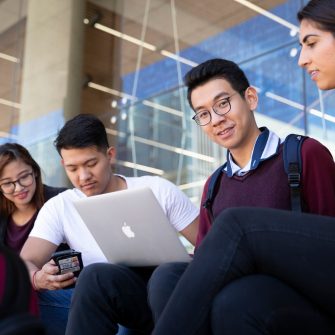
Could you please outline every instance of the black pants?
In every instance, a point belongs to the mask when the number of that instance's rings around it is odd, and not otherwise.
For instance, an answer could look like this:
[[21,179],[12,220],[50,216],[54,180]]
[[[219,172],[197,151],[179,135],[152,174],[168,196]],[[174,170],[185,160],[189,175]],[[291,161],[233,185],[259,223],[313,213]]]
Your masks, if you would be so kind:
[[[149,295],[155,318],[157,322],[153,334],[158,335],[208,334],[210,330],[215,334],[295,334],[335,334],[334,322],[335,318],[335,219],[326,217],[268,209],[239,208],[224,211],[215,221],[211,230],[198,249],[192,262],[186,268],[181,264],[175,265],[175,270],[168,270],[170,265],[161,266],[154,273],[150,282]],[[228,308],[227,301],[233,302],[236,297],[234,308]],[[255,321],[251,327],[246,315]],[[261,311],[276,311],[272,316]],[[254,274],[262,274],[267,275],[254,279]],[[295,319],[294,327],[288,323]],[[237,293],[241,290],[246,292],[242,295]],[[178,271],[180,279],[177,285]]]
[[129,329],[128,334],[149,335],[153,327],[153,323],[151,313],[147,301],[147,281],[152,273],[152,269],[145,268],[131,269],[127,267],[116,265],[99,263],[90,265],[84,268],[77,281],[72,299],[66,332],[66,335],[90,335],[94,334],[105,335],[117,334],[119,324]]

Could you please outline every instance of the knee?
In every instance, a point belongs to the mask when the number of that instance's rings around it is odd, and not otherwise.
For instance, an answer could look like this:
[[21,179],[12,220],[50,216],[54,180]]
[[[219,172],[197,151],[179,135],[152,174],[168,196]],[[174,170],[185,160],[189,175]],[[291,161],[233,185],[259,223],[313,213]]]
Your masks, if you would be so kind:
[[106,264],[102,263],[94,263],[96,264],[91,264],[87,266],[84,267],[80,274],[78,278],[78,282],[85,281],[91,279],[92,279],[97,275],[99,275],[102,271],[103,273],[103,269]]
[[266,209],[260,208],[241,207],[239,208],[229,208],[222,211],[214,221],[212,230],[216,232],[219,231],[229,236],[233,239],[237,239],[238,236],[241,237],[249,232],[254,230],[255,228],[259,229],[260,225],[261,226],[267,225],[267,218],[271,215],[273,210],[265,208]]
[[245,220],[248,216],[245,217],[242,213],[240,208],[229,208],[222,211],[213,222],[213,229],[218,229],[222,230],[223,229],[228,232],[231,231],[240,231],[239,227],[240,223],[245,221]]
[[108,284],[109,288],[115,281],[118,282],[120,277],[122,273],[123,267],[116,265],[105,263],[94,263],[96,264],[91,264],[85,267],[80,274],[77,281],[75,291],[83,290],[88,291],[96,290],[99,287],[106,287]]

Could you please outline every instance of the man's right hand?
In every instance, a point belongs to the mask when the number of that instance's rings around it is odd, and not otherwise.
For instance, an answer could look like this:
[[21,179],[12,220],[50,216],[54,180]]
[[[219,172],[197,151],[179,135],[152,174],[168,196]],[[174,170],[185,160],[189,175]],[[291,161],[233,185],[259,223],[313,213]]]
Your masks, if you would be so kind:
[[58,274],[59,270],[58,266],[55,263],[52,259],[44,265],[40,270],[37,270],[32,279],[34,288],[37,290],[41,290],[45,289],[50,290],[54,290],[66,288],[66,287],[75,283],[76,279],[73,273],[71,272],[64,274]]

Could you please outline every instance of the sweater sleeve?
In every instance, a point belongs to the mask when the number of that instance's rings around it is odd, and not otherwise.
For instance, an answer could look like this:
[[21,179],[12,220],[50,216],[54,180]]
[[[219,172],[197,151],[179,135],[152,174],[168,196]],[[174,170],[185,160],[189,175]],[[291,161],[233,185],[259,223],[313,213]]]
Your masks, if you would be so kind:
[[329,216],[335,216],[335,164],[332,156],[328,149],[320,143],[314,139],[309,138],[304,141],[302,148],[302,191],[303,211],[305,212]]
[[200,205],[199,223],[199,227],[197,239],[195,248],[197,248],[201,243],[204,238],[207,234],[211,227],[211,221],[208,210],[203,207],[204,200],[205,201],[208,190],[209,182],[210,178],[209,177],[204,186],[204,188]]

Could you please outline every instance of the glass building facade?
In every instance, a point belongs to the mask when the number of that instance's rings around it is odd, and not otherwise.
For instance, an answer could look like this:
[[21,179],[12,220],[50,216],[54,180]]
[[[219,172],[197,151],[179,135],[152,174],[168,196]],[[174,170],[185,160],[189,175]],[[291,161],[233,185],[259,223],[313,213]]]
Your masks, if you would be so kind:
[[13,141],[25,144],[42,167],[45,181],[50,184],[66,185],[67,181],[52,143],[58,130],[66,120],[80,113],[93,113],[103,120],[109,135],[110,144],[117,148],[118,158],[115,167],[116,172],[128,175],[160,175],[179,185],[194,202],[199,202],[204,181],[215,168],[224,163],[226,155],[225,150],[210,142],[192,119],[193,112],[188,105],[182,79],[185,73],[194,66],[210,58],[225,58],[237,62],[246,73],[252,85],[257,88],[260,102],[255,114],[259,126],[266,126],[282,137],[294,132],[314,137],[326,145],[335,155],[335,91],[321,92],[297,64],[300,49],[296,13],[308,1],[298,0],[204,0],[5,0],[0,0],[0,142]]

